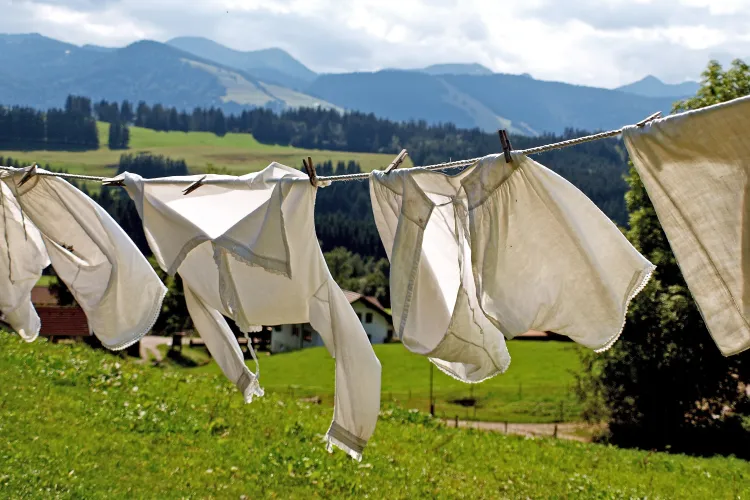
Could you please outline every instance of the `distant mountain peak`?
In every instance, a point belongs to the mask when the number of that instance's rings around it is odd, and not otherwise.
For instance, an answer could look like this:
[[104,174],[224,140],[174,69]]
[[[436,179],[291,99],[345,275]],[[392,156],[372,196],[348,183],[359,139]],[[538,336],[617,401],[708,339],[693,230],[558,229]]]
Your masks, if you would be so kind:
[[258,78],[294,88],[302,88],[318,75],[308,68],[284,50],[275,47],[252,51],[241,51],[230,48],[207,38],[197,37],[179,37],[168,41],[168,45],[202,58],[216,62],[223,65],[247,72]]
[[695,94],[699,87],[699,82],[689,81],[677,84],[667,84],[655,76],[648,75],[635,82],[616,88],[615,90],[646,97],[671,97],[677,99],[686,97]]
[[432,75],[464,75],[481,76],[494,74],[491,70],[484,66],[477,63],[447,63],[445,64],[435,64],[422,69],[419,71]]

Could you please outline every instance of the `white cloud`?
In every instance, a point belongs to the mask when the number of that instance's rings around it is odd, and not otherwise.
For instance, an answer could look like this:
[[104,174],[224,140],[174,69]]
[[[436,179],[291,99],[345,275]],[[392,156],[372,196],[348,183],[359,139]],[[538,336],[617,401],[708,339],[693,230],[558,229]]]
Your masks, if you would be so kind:
[[498,72],[529,73],[537,78],[600,86],[617,86],[651,74],[671,82],[697,78],[709,59],[716,56],[725,62],[734,57],[750,57],[750,0],[502,0],[200,0],[0,0],[0,32],[37,32],[72,43],[117,46],[145,38],[165,41],[175,36],[205,36],[236,49],[251,50],[275,46],[283,48],[316,71],[329,72],[419,67],[435,63],[458,62],[479,62]]

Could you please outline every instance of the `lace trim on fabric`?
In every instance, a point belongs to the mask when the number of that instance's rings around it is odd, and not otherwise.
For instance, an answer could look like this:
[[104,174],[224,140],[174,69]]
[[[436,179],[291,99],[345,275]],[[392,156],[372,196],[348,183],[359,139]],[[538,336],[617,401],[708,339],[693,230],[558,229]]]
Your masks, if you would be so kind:
[[173,276],[176,274],[180,266],[190,252],[199,245],[204,242],[210,239],[206,236],[200,235],[189,240],[182,248],[169,267],[166,271],[168,275]]
[[258,377],[248,372],[243,372],[236,383],[236,385],[243,395],[244,400],[246,404],[252,403],[253,397],[264,397],[264,391],[259,384]]
[[261,256],[253,252],[245,246],[227,238],[217,238],[217,240],[214,244],[220,247],[239,261],[250,266],[260,267],[269,272],[283,276],[291,279],[291,271],[288,259],[285,261]]
[[153,327],[157,320],[161,312],[163,301],[168,291],[167,288],[162,286],[162,290],[159,298],[154,303],[150,312],[150,315],[145,328],[137,328],[133,331],[127,333],[126,337],[133,337],[117,344],[109,345],[102,341],[102,345],[110,350],[117,351],[125,349],[140,341]]
[[601,347],[593,350],[597,353],[601,353],[610,349],[620,337],[625,327],[627,320],[627,314],[631,302],[647,285],[651,278],[656,268],[652,263],[643,274],[639,284],[630,294],[626,301],[622,324],[620,330],[614,335]]
[[361,462],[362,458],[362,453],[367,443],[367,441],[353,434],[335,422],[332,423],[326,436],[327,441],[326,448],[329,452],[333,452],[333,446],[337,447],[345,452],[354,459]]

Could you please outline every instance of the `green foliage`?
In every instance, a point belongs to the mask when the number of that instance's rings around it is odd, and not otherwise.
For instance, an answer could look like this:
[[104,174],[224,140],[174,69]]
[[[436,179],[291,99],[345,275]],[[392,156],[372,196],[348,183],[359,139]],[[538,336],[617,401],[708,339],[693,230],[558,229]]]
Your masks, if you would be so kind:
[[[724,358],[711,338],[689,291],[644,187],[633,167],[625,180],[631,188],[625,196],[631,224],[627,236],[637,249],[658,267],[650,283],[631,303],[627,324],[621,339],[603,356],[586,354],[583,361],[585,369],[579,383],[579,394],[588,400],[586,415],[592,418],[608,417],[612,441],[620,444],[672,449],[689,452],[725,452],[750,457],[750,431],[746,425],[750,415],[750,353]],[[676,104],[676,110],[694,109],[750,94],[750,67],[736,60],[725,72],[717,62],[711,62],[703,75],[702,86],[696,96]]]
[[385,258],[376,259],[372,257],[363,257],[350,251],[343,247],[338,247],[324,254],[327,265],[335,281],[344,289],[353,291],[377,298],[383,304],[388,307],[390,303],[389,286],[389,261]]
[[92,115],[91,103],[90,99],[84,97],[68,96],[66,102],[65,109],[49,109],[46,113],[32,108],[15,106],[11,108],[0,106],[0,144],[11,146],[20,149],[26,148],[58,150],[84,150],[97,149],[99,145],[98,131],[96,122]]
[[2,333],[0,343],[0,495],[4,498],[237,498],[363,498],[630,498],[692,496],[699,498],[736,498],[750,495],[750,476],[746,462],[732,458],[702,459],[549,439],[529,439],[473,430],[449,428],[419,412],[384,407],[375,432],[360,464],[339,451],[328,454],[321,439],[331,421],[331,409],[271,393],[246,405],[231,383],[221,376],[198,376],[191,372],[148,367],[81,346],[53,345],[41,340],[32,345]]
[[128,127],[123,122],[115,121],[110,124],[109,131],[108,147],[112,150],[123,149],[127,149],[128,147],[130,136]]

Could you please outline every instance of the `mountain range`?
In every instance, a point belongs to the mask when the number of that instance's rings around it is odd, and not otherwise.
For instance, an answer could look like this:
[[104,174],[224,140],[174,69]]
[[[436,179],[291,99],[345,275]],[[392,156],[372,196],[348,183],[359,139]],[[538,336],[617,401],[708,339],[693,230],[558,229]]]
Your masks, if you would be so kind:
[[283,50],[276,48],[253,51],[238,51],[204,38],[182,37],[165,42],[139,41],[122,48],[109,48],[92,45],[77,46],[35,34],[0,35],[0,105],[28,105],[40,108],[60,107],[68,94],[84,95],[93,99],[143,101],[186,109],[214,106],[233,112],[250,107],[266,107],[277,110],[300,107],[318,107],[367,112],[391,120],[424,120],[430,123],[452,123],[459,127],[492,130],[503,128],[521,134],[561,133],[567,128],[594,130],[614,128],[637,121],[657,110],[668,112],[675,100],[694,94],[699,85],[694,81],[670,86],[651,76],[614,90],[533,79],[530,75],[499,74],[479,64],[442,64],[411,70],[388,70],[335,74],[318,74]]

